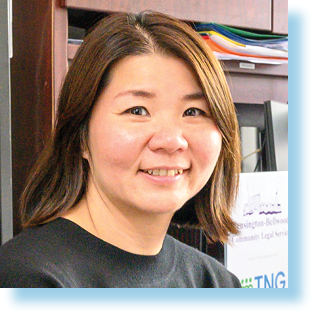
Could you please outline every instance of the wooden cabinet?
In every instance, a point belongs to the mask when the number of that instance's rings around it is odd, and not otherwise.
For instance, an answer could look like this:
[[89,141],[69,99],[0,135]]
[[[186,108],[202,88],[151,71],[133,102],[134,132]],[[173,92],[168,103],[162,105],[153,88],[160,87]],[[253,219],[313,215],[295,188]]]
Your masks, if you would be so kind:
[[[14,194],[13,199],[15,218],[15,233],[19,230],[17,217],[19,200],[28,172],[50,134],[54,118],[57,101],[61,85],[67,69],[68,60],[76,50],[75,46],[68,45],[68,10],[75,9],[100,12],[114,12],[119,11],[136,12],[148,9],[156,10],[173,15],[183,20],[207,22],[215,22],[237,27],[260,30],[266,32],[287,33],[287,2],[283,0],[172,0],[165,1],[157,0],[138,1],[127,0],[16,0],[13,3],[13,56],[11,65],[12,121],[13,187]],[[245,70],[240,68],[238,62],[225,62],[232,94],[236,102],[249,103],[263,102],[268,99],[273,99],[283,102],[287,102],[287,66],[270,66],[256,65],[255,70]]]
[[197,0],[193,1],[189,0],[173,0],[169,1],[151,0],[144,1],[124,0],[61,0],[61,6],[73,9],[89,10],[109,12],[115,12],[119,11],[130,12],[137,12],[148,9],[160,11],[174,16],[183,20],[209,22],[213,22],[243,28],[254,29],[283,34],[287,34],[288,30],[287,24],[288,22],[287,14],[288,8],[288,0]]
[[[156,10],[173,15],[183,20],[221,23],[227,25],[273,33],[283,34],[287,33],[287,0],[281,0],[197,0],[193,1],[185,0],[176,0],[168,1],[152,0],[144,1],[122,0],[62,0],[54,3],[54,18],[53,55],[54,62],[53,77],[54,89],[53,97],[55,106],[62,81],[67,69],[67,59],[71,59],[76,51],[77,47],[67,44],[67,38],[68,20],[67,11],[72,12],[76,10],[81,13],[81,24],[85,25],[83,12],[115,12],[119,11],[132,12],[138,12],[148,9]],[[287,103],[287,83],[288,69],[287,65],[276,66],[272,65],[256,65],[254,70],[244,70],[239,67],[240,62],[225,62],[225,68],[228,75],[233,98],[235,102],[262,102],[267,99],[272,99]]]
[[[111,0],[106,1],[100,0],[62,0],[60,4],[70,12],[80,12],[75,22],[80,24],[80,19],[90,18],[87,13],[86,17],[83,13],[85,10],[99,12],[115,12],[119,11],[134,12],[139,12],[148,8],[161,11],[165,13],[173,15],[183,20],[210,22],[215,22],[232,26],[280,34],[287,33],[287,0],[264,0],[260,1],[242,0],[198,0],[194,1],[176,0],[165,2],[157,0],[142,1],[122,0],[115,1]],[[254,69],[244,69],[240,67],[240,62],[234,61],[226,61],[224,64],[234,102],[247,103],[262,103],[266,100],[271,99],[283,102],[288,102],[287,96],[288,92],[287,87],[288,65],[270,65],[256,64]],[[71,44],[64,47],[67,51],[67,57],[70,61],[76,52],[78,46]],[[62,78],[59,71],[56,75],[56,87],[59,88]],[[64,69],[64,62],[60,62],[58,69]],[[57,64],[58,60],[54,63]]]
[[72,0],[62,0],[62,5],[68,8],[112,12],[122,11],[135,13],[149,8],[150,9],[163,12],[174,16],[180,19],[192,21],[214,22],[239,27],[265,30],[271,32],[272,19],[272,4],[270,0],[239,0],[235,1],[227,0],[174,0],[170,1],[152,0],[143,1],[125,0]]

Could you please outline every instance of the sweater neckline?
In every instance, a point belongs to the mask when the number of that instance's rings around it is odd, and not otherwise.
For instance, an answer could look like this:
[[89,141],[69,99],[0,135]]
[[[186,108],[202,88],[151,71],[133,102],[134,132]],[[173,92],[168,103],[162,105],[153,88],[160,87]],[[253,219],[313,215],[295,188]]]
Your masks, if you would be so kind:
[[172,246],[171,241],[172,238],[168,235],[165,236],[161,250],[157,254],[153,255],[146,255],[134,253],[125,250],[102,239],[91,233],[76,223],[70,220],[65,218],[60,217],[54,220],[57,224],[58,220],[63,225],[67,225],[63,228],[67,229],[71,229],[73,233],[78,233],[82,236],[89,239],[94,243],[101,247],[106,247],[107,251],[109,249],[115,252],[125,256],[130,256],[134,258],[149,260],[156,260],[166,252],[170,250]]

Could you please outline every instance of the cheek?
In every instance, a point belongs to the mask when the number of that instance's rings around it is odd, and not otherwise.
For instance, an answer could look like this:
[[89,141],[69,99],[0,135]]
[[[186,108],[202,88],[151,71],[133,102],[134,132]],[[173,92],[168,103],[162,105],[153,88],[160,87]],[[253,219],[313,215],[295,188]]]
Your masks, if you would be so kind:
[[102,161],[102,163],[110,163],[122,166],[128,166],[128,161],[131,161],[133,154],[136,149],[135,143],[139,136],[138,134],[120,128],[116,128],[112,126],[108,126],[95,129],[90,131],[90,135],[89,139],[92,159],[95,163]]
[[206,168],[211,167],[209,168],[213,169],[217,161],[221,151],[222,141],[222,137],[218,129],[213,129],[208,132],[203,134],[199,139],[198,144],[198,155],[200,159],[200,161]]

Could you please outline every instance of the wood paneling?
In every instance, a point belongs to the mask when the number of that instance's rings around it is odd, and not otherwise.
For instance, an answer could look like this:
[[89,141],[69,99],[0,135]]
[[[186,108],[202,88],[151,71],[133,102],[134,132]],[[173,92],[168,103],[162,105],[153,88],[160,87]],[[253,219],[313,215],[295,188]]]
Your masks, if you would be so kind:
[[52,44],[51,40],[52,36],[52,9],[51,2],[44,0],[33,1],[31,0],[15,0],[13,4],[13,57],[11,60],[11,102],[12,110],[11,114],[12,118],[12,170],[13,192],[14,226],[15,235],[19,230],[19,221],[18,217],[19,199],[22,191],[29,171],[39,153],[42,149],[46,138],[51,132],[52,108],[52,56],[51,49]]

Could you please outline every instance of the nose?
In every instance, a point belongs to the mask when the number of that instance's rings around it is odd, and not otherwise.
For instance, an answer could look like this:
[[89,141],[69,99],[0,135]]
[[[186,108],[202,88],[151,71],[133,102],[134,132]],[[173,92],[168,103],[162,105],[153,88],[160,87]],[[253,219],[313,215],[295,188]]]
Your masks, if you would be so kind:
[[188,143],[186,139],[183,134],[183,130],[179,123],[175,123],[167,120],[157,126],[156,127],[150,140],[148,145],[149,145],[150,150],[155,151],[159,150],[163,150],[169,154],[179,151],[185,151],[188,147]]

